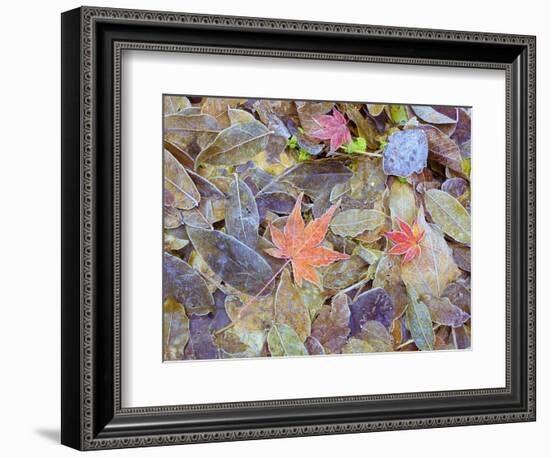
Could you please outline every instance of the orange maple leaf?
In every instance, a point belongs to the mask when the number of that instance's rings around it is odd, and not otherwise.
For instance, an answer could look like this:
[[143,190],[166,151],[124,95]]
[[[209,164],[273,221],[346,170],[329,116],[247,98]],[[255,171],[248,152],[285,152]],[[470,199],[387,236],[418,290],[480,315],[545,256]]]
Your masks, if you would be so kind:
[[320,280],[317,272],[314,267],[326,266],[336,261],[348,259],[349,255],[337,252],[325,247],[319,246],[324,239],[331,219],[338,205],[336,204],[331,207],[319,218],[310,222],[306,226],[301,213],[301,206],[303,194],[300,194],[288,219],[283,231],[269,223],[272,240],[276,248],[265,249],[267,253],[274,257],[288,260],[292,265],[295,283],[301,287],[302,280],[306,280],[320,287]]
[[396,244],[388,251],[389,254],[398,255],[405,255],[402,261],[403,264],[408,262],[421,254],[421,248],[420,244],[424,238],[425,234],[424,229],[423,231],[415,219],[411,228],[408,223],[398,218],[397,219],[400,231],[387,232],[383,235]]

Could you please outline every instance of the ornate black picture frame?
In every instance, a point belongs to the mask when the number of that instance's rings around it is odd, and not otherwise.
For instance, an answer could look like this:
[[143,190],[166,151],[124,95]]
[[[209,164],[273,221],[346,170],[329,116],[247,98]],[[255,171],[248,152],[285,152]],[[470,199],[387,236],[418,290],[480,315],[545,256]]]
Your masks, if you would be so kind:
[[[528,421],[535,419],[535,37],[527,36],[264,19],[83,7],[62,14],[62,444],[84,450],[375,431]],[[121,52],[125,49],[315,59],[499,69],[506,71],[506,182],[507,192],[506,239],[506,381],[505,388],[310,399],[134,408],[121,407],[120,220],[120,130]]]

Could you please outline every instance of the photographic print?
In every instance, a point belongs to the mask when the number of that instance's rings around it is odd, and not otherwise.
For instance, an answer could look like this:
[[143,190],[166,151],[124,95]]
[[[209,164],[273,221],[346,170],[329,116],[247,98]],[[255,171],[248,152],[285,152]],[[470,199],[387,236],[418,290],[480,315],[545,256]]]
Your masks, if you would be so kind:
[[472,312],[470,305],[471,187],[471,107],[217,97],[196,95],[163,95],[163,361],[306,356],[469,349]]

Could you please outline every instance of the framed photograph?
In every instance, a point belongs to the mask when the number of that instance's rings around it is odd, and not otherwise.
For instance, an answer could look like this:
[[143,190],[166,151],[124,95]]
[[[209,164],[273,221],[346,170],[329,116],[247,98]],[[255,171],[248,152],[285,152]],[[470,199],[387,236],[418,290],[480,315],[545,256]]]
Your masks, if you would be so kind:
[[83,7],[62,14],[62,444],[84,450],[513,422],[535,420],[535,37],[526,36]]

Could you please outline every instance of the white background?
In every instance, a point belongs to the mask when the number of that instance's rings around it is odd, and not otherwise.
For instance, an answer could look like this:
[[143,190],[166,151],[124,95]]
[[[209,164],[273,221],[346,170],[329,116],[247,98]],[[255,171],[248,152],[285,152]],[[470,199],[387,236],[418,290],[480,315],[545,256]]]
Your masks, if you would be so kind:
[[[0,447],[2,455],[12,457],[24,456],[59,457],[76,455],[74,451],[59,446],[59,359],[60,181],[59,132],[60,106],[60,12],[80,5],[72,1],[44,2],[28,1],[3,4],[0,44],[3,57],[0,90],[1,121],[0,150],[3,161],[0,170],[0,188],[2,219],[0,242],[1,281],[0,286],[2,376],[0,380],[0,416],[2,436]],[[417,2],[395,0],[390,4],[341,0],[337,2],[302,2],[279,0],[275,2],[207,0],[180,1],[122,0],[111,2],[97,0],[98,5],[211,13],[370,23],[391,25],[534,34],[538,35],[538,132],[543,132],[550,119],[546,108],[550,103],[548,87],[550,34],[543,2],[534,0],[489,2],[467,1],[442,4],[440,0]],[[535,423],[306,438],[103,452],[107,456],[189,456],[214,457],[223,453],[225,457],[270,457],[310,455],[332,457],[346,452],[368,456],[457,457],[488,451],[498,457],[544,456],[535,449],[547,444],[544,435],[550,428],[550,399],[544,387],[549,385],[548,361],[550,342],[543,334],[538,340],[538,423]],[[550,217],[543,214],[545,201],[549,198],[548,184],[541,180],[538,187],[539,217],[538,260],[539,295],[538,320],[541,333],[550,317],[544,285],[550,271],[543,259],[550,254],[548,242],[543,238]],[[550,165],[548,136],[541,134],[538,139],[538,170],[544,172]]]
[[[260,58],[132,51],[123,56],[122,125],[123,200],[122,283],[122,405],[126,407],[336,396],[500,387],[505,386],[505,92],[504,71],[392,65]],[[484,189],[487,175],[491,175],[492,192],[474,192],[472,200],[473,234],[472,284],[473,346],[471,351],[400,353],[295,358],[189,361],[163,365],[160,354],[162,337],[160,301],[162,294],[162,252],[160,248],[162,217],[161,199],[162,179],[159,143],[162,126],[160,101],[162,93],[182,93],[194,94],[208,93],[262,97],[378,101],[473,106],[472,189]],[[182,381],[201,380],[190,390],[182,390]],[[226,379],[221,391],[218,382]]]

